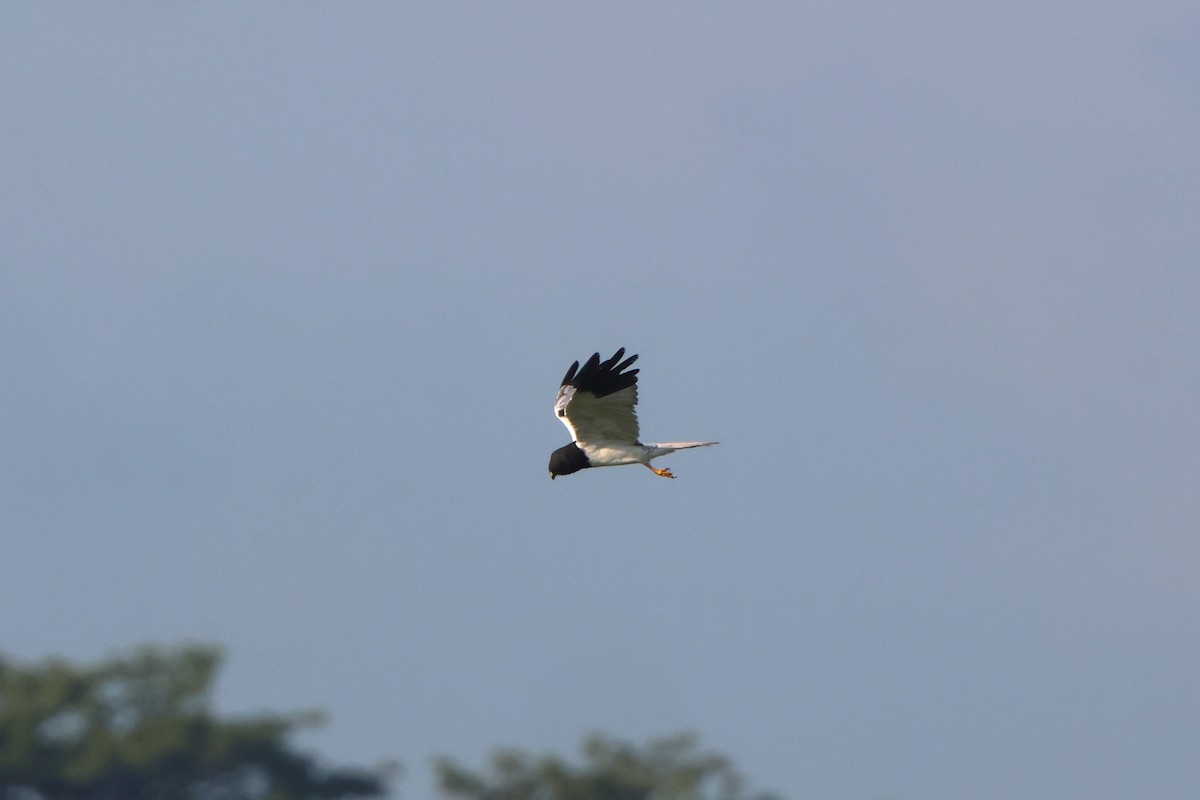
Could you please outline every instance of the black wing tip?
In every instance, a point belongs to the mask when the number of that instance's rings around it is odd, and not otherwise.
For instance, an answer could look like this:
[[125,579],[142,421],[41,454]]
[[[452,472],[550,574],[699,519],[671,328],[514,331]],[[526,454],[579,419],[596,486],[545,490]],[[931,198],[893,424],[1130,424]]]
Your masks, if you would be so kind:
[[637,381],[638,369],[624,371],[637,360],[639,355],[635,354],[621,361],[625,354],[625,348],[621,347],[608,359],[602,362],[599,352],[594,353],[580,368],[577,360],[564,378],[562,385],[571,385],[580,391],[589,392],[600,398],[635,385]]
[[561,383],[562,386],[570,385],[578,370],[580,365],[578,361],[575,361],[567,371]]

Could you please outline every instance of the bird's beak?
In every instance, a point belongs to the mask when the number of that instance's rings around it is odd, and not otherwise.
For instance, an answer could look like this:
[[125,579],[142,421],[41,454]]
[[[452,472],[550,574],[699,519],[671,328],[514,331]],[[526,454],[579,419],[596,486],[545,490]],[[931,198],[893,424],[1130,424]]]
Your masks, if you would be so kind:
[[555,473],[551,472],[550,471],[550,476],[552,480],[554,480],[556,476]]

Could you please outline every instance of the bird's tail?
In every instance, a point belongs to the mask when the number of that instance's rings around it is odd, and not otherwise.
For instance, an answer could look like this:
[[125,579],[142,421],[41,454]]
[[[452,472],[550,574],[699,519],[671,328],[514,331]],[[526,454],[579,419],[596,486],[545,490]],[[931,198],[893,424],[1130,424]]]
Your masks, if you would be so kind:
[[647,445],[659,451],[657,455],[661,455],[679,450],[714,445],[719,442],[667,442],[665,443],[654,443]]

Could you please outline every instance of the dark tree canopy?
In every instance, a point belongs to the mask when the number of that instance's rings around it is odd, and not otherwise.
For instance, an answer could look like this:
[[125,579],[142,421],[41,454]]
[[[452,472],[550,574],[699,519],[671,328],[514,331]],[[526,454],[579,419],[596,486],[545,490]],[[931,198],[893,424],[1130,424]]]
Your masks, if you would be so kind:
[[438,759],[435,765],[441,790],[447,795],[468,800],[752,800],[774,800],[768,795],[750,795],[746,791],[741,777],[725,757],[714,754],[697,752],[697,741],[691,734],[681,734],[652,741],[642,748],[600,735],[589,737],[582,747],[582,763],[575,765],[553,755],[535,755],[515,750],[497,750],[490,759],[490,768],[484,772],[472,771],[445,757]]
[[210,689],[221,659],[219,649],[191,645],[173,651],[146,647],[128,656],[89,666],[75,666],[55,660],[25,667],[0,657],[0,800],[345,800],[385,796],[386,787],[384,770],[324,769],[310,756],[292,750],[288,742],[291,732],[320,722],[315,714],[261,715],[232,719],[216,718],[210,708]]

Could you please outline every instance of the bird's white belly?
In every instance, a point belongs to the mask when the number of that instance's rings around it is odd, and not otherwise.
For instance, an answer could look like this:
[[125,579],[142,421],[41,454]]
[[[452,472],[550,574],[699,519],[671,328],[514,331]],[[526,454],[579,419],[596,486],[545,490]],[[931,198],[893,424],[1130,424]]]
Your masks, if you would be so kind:
[[648,448],[640,444],[622,442],[601,441],[593,443],[577,443],[587,456],[592,467],[621,465],[639,463],[648,463]]

